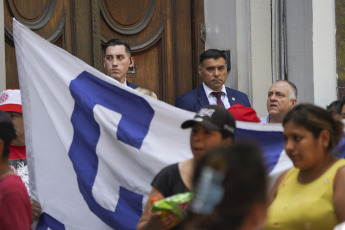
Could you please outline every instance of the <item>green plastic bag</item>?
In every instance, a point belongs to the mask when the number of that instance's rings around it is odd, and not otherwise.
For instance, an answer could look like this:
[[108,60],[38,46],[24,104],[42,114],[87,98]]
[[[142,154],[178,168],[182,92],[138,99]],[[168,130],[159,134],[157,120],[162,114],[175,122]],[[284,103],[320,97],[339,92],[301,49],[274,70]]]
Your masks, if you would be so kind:
[[190,192],[184,192],[186,193],[181,193],[153,202],[151,212],[162,212],[161,218],[168,215],[173,213],[175,225],[181,222],[186,215],[187,208],[188,204],[192,197],[192,193]]

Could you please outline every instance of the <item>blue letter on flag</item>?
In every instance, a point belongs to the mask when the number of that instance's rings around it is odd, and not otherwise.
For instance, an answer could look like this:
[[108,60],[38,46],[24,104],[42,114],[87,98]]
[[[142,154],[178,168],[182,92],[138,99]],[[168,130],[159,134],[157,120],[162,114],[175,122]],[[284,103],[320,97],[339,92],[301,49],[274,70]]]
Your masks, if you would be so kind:
[[75,101],[75,105],[71,120],[74,130],[73,140],[69,152],[69,156],[72,162],[77,175],[79,188],[90,209],[101,219],[110,226],[116,229],[135,229],[137,223],[142,213],[142,205],[143,195],[131,191],[123,187],[120,187],[119,198],[114,212],[106,209],[98,204],[92,194],[92,187],[95,181],[98,167],[98,158],[96,152],[96,147],[100,137],[100,128],[93,115],[93,109],[95,105],[99,105],[123,115],[118,125],[117,135],[117,139],[135,148],[140,149],[144,139],[148,132],[152,119],[154,115],[154,111],[148,102],[141,97],[99,79],[87,72],[83,72],[74,80],[70,84],[70,91]]

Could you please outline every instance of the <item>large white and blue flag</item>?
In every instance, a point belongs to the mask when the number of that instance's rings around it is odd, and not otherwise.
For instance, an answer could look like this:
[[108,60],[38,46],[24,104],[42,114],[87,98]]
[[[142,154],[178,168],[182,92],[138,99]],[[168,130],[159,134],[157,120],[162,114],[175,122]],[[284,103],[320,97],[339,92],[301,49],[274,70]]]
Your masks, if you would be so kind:
[[[117,82],[60,48],[50,43],[14,20],[13,31],[23,108],[31,196],[41,204],[43,213],[36,229],[134,229],[141,215],[151,188],[150,183],[157,172],[166,165],[187,159],[192,156],[189,145],[189,130],[180,129],[182,122],[193,117],[195,113],[182,110],[163,102],[142,94]],[[237,122],[237,138],[253,139],[261,144],[270,175],[272,179],[292,165],[283,150],[282,125],[263,125]]]
[[143,206],[151,189],[150,184],[155,174],[166,165],[192,157],[189,146],[189,131],[179,128],[182,122],[193,117],[194,113],[181,110],[129,88],[108,77],[57,46],[53,45],[14,20],[13,27],[18,69],[22,98],[31,194],[32,198],[38,200],[42,207],[43,214],[37,228],[46,229],[134,229],[141,215]]

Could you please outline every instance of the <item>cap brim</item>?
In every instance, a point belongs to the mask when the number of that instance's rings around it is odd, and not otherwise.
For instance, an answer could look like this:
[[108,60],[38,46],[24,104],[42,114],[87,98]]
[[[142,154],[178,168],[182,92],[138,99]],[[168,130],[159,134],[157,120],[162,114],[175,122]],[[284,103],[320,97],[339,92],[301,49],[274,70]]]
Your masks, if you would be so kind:
[[3,104],[5,105],[0,105],[0,110],[4,111],[5,112],[15,112],[22,113],[22,106],[17,104]]
[[215,125],[211,122],[206,119],[198,117],[197,117],[192,120],[188,120],[183,123],[182,122],[181,128],[184,129],[189,128],[195,125],[195,124],[199,124],[205,128],[211,130],[215,130],[217,131],[222,130],[217,126]]

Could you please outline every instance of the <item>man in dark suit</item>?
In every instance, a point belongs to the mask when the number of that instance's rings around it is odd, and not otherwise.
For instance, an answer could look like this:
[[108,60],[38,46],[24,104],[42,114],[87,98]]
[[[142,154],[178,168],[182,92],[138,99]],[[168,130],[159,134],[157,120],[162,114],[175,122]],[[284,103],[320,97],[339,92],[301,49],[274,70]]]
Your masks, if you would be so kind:
[[138,87],[138,86],[132,83],[128,82],[126,78],[129,67],[134,67],[134,59],[131,54],[131,49],[129,45],[124,41],[120,39],[112,39],[107,42],[105,46],[104,67],[106,73],[109,77],[113,78],[121,83],[126,85],[134,89]]
[[227,109],[236,104],[241,104],[247,107],[251,107],[250,103],[246,94],[242,92],[224,86],[226,80],[227,74],[227,69],[225,52],[220,50],[214,49],[209,49],[201,54],[200,57],[198,71],[200,76],[203,83],[201,86],[178,97],[175,102],[176,107],[187,110],[195,112],[199,111],[202,108],[207,105],[219,105],[223,106]]

